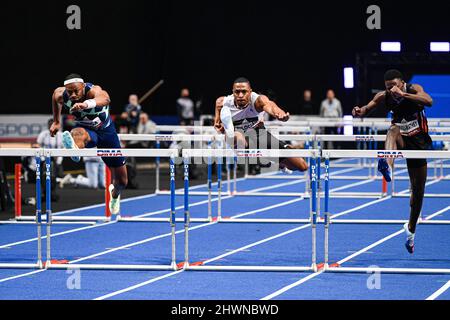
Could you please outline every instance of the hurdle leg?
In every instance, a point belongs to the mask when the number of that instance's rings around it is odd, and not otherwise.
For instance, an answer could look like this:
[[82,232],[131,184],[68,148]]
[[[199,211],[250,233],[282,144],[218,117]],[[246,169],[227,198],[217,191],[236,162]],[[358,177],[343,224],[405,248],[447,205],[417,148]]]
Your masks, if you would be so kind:
[[312,157],[312,179],[311,177],[312,183],[312,191],[311,195],[312,203],[311,209],[312,223],[311,222],[312,230],[312,263],[311,267],[314,272],[318,271],[317,270],[317,255],[316,251],[317,243],[316,245],[317,219],[317,200],[316,196],[317,188],[317,180],[316,163],[316,159]]
[[48,268],[51,263],[51,229],[52,221],[51,198],[51,158],[50,153],[47,153],[46,158],[46,242],[47,246],[46,251],[46,263],[45,267]]
[[37,265],[41,270],[43,266],[42,261],[42,225],[41,202],[41,196],[42,198],[41,189],[41,159],[39,154],[35,157],[36,163],[36,213],[37,235]]
[[[317,200],[317,217],[320,217],[321,209],[320,211],[321,205],[321,194],[320,196],[321,190],[321,159],[320,154],[317,158]],[[320,150],[320,140],[318,146]]]
[[[189,201],[189,158],[185,158],[184,161],[184,232],[185,240],[184,247],[185,253],[184,264],[183,268],[186,269],[189,265],[189,230],[190,224]],[[208,168],[209,171],[209,165]]]
[[330,158],[326,157],[325,162],[324,191],[325,192],[324,199],[325,203],[324,204],[324,224],[325,228],[324,249],[324,267],[325,271],[328,267],[329,263],[329,228],[330,224],[329,205],[329,171],[330,173],[329,164],[329,159]]
[[245,169],[244,167],[245,172],[244,176],[246,177],[244,178],[248,178],[249,169],[248,164],[248,158],[244,158],[244,163]]
[[22,192],[21,185],[21,174],[22,166],[19,162],[19,164],[15,164],[15,186],[14,184],[15,190],[14,194],[15,210],[15,219],[17,220],[21,218],[22,212],[22,197],[21,190]]
[[218,158],[217,170],[218,172],[218,203],[217,220],[221,222],[222,216],[221,208],[222,198],[222,158]]
[[[160,158],[159,156],[155,158],[155,174],[156,180],[155,193],[158,193],[160,190]],[[156,141],[156,148],[159,149],[160,149],[160,141]]]
[[230,162],[229,158],[226,158],[226,165],[227,179],[227,183],[228,195],[231,195],[231,180],[230,169],[230,165],[229,161]]
[[208,189],[208,220],[211,221],[212,221],[212,168],[211,157],[208,157],[208,183],[207,181]]
[[175,238],[176,232],[175,228],[176,226],[176,219],[175,212],[176,214],[175,203],[175,166],[174,159],[173,155],[170,159],[170,186],[171,198],[170,203],[171,207],[170,220],[171,232],[172,256],[171,267],[175,270],[177,270],[176,257],[176,236]]
[[233,194],[236,194],[237,192],[237,170],[238,162],[237,157],[234,157],[233,160]]
[[392,164],[392,168],[391,185],[391,195],[394,195],[395,193],[395,162],[394,160]]

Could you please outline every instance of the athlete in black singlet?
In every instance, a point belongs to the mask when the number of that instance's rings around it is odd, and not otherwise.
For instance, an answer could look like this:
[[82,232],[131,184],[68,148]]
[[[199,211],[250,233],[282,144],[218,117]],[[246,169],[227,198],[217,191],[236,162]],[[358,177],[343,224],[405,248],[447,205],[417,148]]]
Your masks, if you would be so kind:
[[[433,101],[429,94],[427,94],[421,86],[417,84],[409,84],[404,81],[401,72],[397,70],[388,70],[384,77],[386,90],[378,93],[366,106],[360,107],[355,107],[352,112],[354,116],[362,117],[368,114],[372,110],[384,102],[389,111],[393,113],[392,124],[387,133],[385,145],[385,150],[395,150],[399,149],[412,150],[426,150],[431,149],[432,141],[428,133],[428,126],[426,117],[424,111],[424,107],[430,107]],[[427,177],[427,163],[426,159],[407,159],[407,166],[410,179],[411,190],[410,205],[410,221],[403,226],[407,235],[407,240],[405,245],[409,253],[414,253],[414,238],[417,222],[421,212],[425,189],[425,185]],[[378,169],[389,183],[391,180],[389,168],[393,166],[393,159],[379,159]]]

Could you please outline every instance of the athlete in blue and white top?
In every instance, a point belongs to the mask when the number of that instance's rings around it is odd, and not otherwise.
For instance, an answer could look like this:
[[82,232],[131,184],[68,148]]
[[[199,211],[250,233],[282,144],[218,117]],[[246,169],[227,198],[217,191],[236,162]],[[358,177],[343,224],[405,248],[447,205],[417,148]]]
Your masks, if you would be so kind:
[[[217,131],[225,133],[228,138],[234,139],[232,143],[238,147],[266,149],[276,148],[281,149],[292,149],[292,146],[275,138],[264,127],[263,119],[265,112],[281,121],[288,121],[289,117],[289,113],[285,112],[266,96],[253,93],[249,80],[242,77],[235,80],[233,84],[232,95],[219,97],[216,101],[215,123],[214,125]],[[279,168],[286,172],[293,170],[305,171],[309,168],[306,162],[303,158],[280,158]]]
[[[113,123],[109,115],[109,110],[110,98],[108,93],[99,86],[89,83],[85,83],[81,76],[75,74],[71,74],[65,78],[64,87],[59,87],[54,91],[52,99],[53,117],[54,121],[50,129],[51,136],[55,136],[62,126],[60,121],[62,108],[64,108],[75,117],[76,124],[74,129],[70,133],[66,130],[63,134],[63,144],[66,149],[90,148],[97,147],[102,148],[117,149],[121,148],[120,142]],[[116,214],[120,211],[120,193],[126,186],[128,182],[124,157],[103,157],[102,159],[111,170],[114,183],[109,186],[109,190],[111,195],[111,200],[109,204],[111,213]],[[74,161],[79,162],[81,157],[71,157]]]

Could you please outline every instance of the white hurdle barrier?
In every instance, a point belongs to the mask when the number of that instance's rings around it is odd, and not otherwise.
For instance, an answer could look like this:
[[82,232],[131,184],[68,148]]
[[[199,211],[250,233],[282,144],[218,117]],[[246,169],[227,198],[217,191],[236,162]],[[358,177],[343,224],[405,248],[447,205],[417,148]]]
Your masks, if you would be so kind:
[[[59,149],[12,149],[0,149],[0,156],[35,156],[37,165],[36,174],[36,193],[37,197],[36,206],[37,246],[37,262],[32,264],[22,263],[0,263],[0,268],[65,269],[70,269],[75,268],[79,269],[112,270],[178,270],[176,259],[175,234],[175,159],[178,155],[178,150],[172,149],[161,150],[155,149],[78,149],[71,150]],[[51,181],[50,177],[51,167],[51,157],[72,157],[70,156],[109,157],[170,157],[170,183],[171,187],[170,210],[170,220],[169,218],[171,233],[171,259],[169,264],[165,265],[150,265],[104,264],[85,264],[81,263],[73,264],[69,263],[65,264],[55,264],[51,262],[51,226],[53,223],[53,217],[51,207]],[[41,157],[45,157],[46,179],[46,207],[45,212],[46,224],[46,260],[43,262],[42,249],[42,234],[41,230],[42,226],[41,193],[40,173],[41,161]],[[120,221],[120,213],[116,218]]]
[[[318,218],[317,215],[317,200],[316,196],[317,180],[317,172],[316,157],[319,151],[314,149],[306,150],[289,150],[245,149],[241,150],[223,149],[214,150],[208,149],[192,149],[190,150],[183,150],[182,154],[184,163],[184,182],[185,196],[184,200],[185,222],[185,260],[183,264],[183,269],[197,271],[255,271],[296,272],[317,271],[317,265],[316,230]],[[207,158],[213,157],[218,159],[220,165],[222,158],[237,157],[237,158],[256,157],[309,157],[311,160],[311,187],[312,191],[311,194],[310,219],[301,220],[299,218],[296,223],[307,223],[311,225],[312,233],[312,246],[311,265],[307,266],[268,266],[246,265],[233,265],[221,266],[217,265],[213,266],[200,263],[191,264],[189,259],[189,233],[190,223],[189,200],[189,168],[190,160],[194,158]],[[251,219],[231,219],[227,220],[222,218],[220,208],[220,196],[221,184],[219,180],[219,208],[217,222],[243,222],[247,223],[252,222],[257,223],[261,223],[264,219],[257,219],[254,221],[248,221]],[[265,222],[278,223],[286,223],[286,219],[272,219],[263,221]]]
[[[392,150],[324,150],[323,155],[325,158],[325,197],[324,220],[319,222],[324,224],[325,228],[324,254],[324,262],[323,271],[328,272],[355,273],[368,273],[372,272],[387,273],[396,273],[403,274],[407,273],[422,274],[450,274],[450,268],[398,268],[368,267],[364,268],[360,267],[344,267],[334,264],[330,265],[329,260],[329,235],[330,225],[335,224],[403,224],[407,221],[395,219],[391,220],[387,219],[334,219],[329,210],[329,202],[330,158],[338,157],[342,158],[349,157],[354,157],[359,158],[363,157],[380,158],[400,158],[423,159],[429,158],[434,159],[450,158],[450,151],[442,151]],[[450,225],[450,220],[430,220],[434,215],[424,219],[420,218],[417,224],[442,225]]]

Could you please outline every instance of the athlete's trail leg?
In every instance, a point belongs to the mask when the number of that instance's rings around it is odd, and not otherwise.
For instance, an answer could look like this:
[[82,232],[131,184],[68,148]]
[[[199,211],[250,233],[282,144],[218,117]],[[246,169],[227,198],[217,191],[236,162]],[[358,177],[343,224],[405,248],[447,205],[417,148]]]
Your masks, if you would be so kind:
[[410,179],[411,189],[410,206],[409,232],[415,233],[417,222],[421,212],[425,190],[425,186],[427,177],[427,163],[421,167],[415,168],[408,166],[408,171]]
[[120,167],[110,167],[111,172],[113,181],[114,188],[112,194],[112,198],[116,198],[119,196],[123,189],[125,189],[128,183],[127,173],[126,166],[124,165]]

